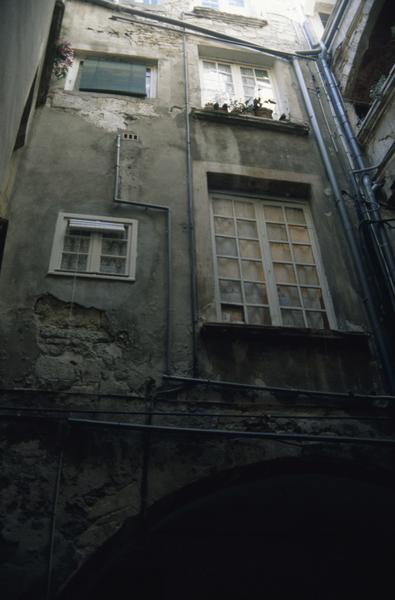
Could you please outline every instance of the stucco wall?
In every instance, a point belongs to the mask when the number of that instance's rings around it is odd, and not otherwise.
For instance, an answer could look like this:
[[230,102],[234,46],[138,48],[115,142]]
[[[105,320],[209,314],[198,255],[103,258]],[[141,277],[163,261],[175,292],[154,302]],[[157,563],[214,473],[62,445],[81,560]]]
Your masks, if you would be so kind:
[[[271,60],[281,98],[287,108],[285,120],[258,126],[219,117],[213,121],[202,115],[199,74],[199,51],[216,55],[219,44],[193,35],[186,36],[191,116],[186,114],[182,36],[148,24],[110,21],[111,11],[90,3],[67,2],[63,36],[80,53],[107,53],[113,56],[145,57],[157,62],[159,77],[156,97],[149,99],[64,90],[64,81],[54,81],[46,105],[37,115],[21,166],[12,204],[8,240],[0,282],[1,375],[3,406],[14,412],[4,429],[5,472],[1,509],[9,518],[2,538],[7,558],[5,578],[10,600],[24,597],[33,600],[45,589],[49,556],[53,557],[52,588],[54,593],[131,518],[143,519],[147,510],[191,484],[254,464],[289,457],[316,456],[366,461],[373,467],[391,468],[391,452],[383,448],[369,454],[369,446],[292,442],[197,437],[100,429],[91,431],[64,421],[62,415],[117,419],[134,423],[253,431],[375,437],[389,435],[385,399],[357,401],[347,392],[371,394],[383,388],[369,341],[369,329],[333,198],[307,120],[301,98],[290,64]],[[228,193],[244,193],[236,181],[261,182],[261,190],[275,182],[286,196],[301,188],[311,209],[338,326],[333,332],[281,332],[281,328],[255,330],[249,338],[240,328],[209,329],[216,320],[212,244],[209,219],[209,174],[214,174]],[[99,280],[47,273],[58,211],[139,220],[136,281]],[[166,220],[164,212],[113,203],[117,134],[127,132],[134,138],[121,143],[119,195],[125,200],[166,205],[172,212],[172,339],[170,363],[172,375],[192,376],[193,370],[189,240],[186,115],[190,118],[198,299],[197,337],[199,376],[260,386],[277,386],[291,391],[250,390],[163,379],[166,364]],[[299,49],[299,31],[282,15],[272,15],[267,26],[244,25],[188,16],[192,21],[282,49]],[[328,391],[316,396],[292,391],[295,387]],[[221,48],[234,61],[242,50]],[[329,131],[322,129],[335,159]],[[28,420],[29,410],[46,421]],[[49,514],[56,495],[56,520]],[[304,64],[305,77],[312,86],[311,74]],[[346,395],[330,398],[330,392],[341,392]],[[339,180],[346,186],[342,171],[338,169]]]
[[6,0],[2,4],[2,17],[0,27],[0,52],[2,59],[2,67],[0,77],[0,137],[2,141],[0,151],[0,197],[7,179],[10,161],[23,111],[32,85],[45,51],[55,0],[38,0],[33,3],[28,0],[21,0],[17,2]]

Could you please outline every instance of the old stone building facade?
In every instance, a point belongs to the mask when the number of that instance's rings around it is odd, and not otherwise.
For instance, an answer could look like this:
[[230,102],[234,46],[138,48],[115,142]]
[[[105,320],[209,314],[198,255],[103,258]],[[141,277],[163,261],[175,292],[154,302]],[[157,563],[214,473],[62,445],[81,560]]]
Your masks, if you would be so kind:
[[[67,0],[59,41],[74,49],[73,63],[64,78],[52,78],[46,102],[36,113],[20,164],[7,214],[9,225],[0,279],[2,462],[1,585],[9,600],[116,598],[246,597],[265,594],[269,598],[348,598],[379,595],[391,585],[391,545],[395,526],[393,512],[393,405],[395,389],[390,235],[380,221],[373,179],[355,178],[351,171],[361,169],[344,128],[331,81],[332,65],[327,49],[334,49],[334,69],[347,43],[338,37],[349,14],[338,3],[325,28],[329,48],[320,49],[295,3],[251,0],[131,2]],[[310,24],[334,3],[310,3]],[[361,161],[375,160],[369,150]]]

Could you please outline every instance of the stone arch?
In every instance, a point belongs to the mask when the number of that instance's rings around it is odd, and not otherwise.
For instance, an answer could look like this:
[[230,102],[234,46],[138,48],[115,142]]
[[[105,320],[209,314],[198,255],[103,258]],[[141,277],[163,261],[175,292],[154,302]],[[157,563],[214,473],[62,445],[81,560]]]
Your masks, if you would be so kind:
[[60,596],[60,600],[102,600],[111,596],[120,600],[132,597],[141,599],[216,598],[226,596],[240,599],[264,596],[270,600],[292,597],[302,600],[324,600],[357,597],[386,597],[394,585],[391,572],[395,529],[395,485],[390,473],[384,470],[369,468],[351,461],[310,458],[306,459],[280,459],[230,470],[191,485],[159,501],[149,509],[144,517],[131,520],[88,561],[73,578]]

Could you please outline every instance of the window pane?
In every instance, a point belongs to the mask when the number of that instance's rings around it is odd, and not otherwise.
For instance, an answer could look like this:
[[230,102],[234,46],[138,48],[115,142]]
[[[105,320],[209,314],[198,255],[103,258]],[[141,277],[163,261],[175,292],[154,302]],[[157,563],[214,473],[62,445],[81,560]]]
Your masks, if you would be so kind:
[[292,208],[286,207],[285,210],[287,222],[304,224],[305,223],[305,219],[304,214],[302,209],[296,208]]
[[76,254],[62,253],[61,270],[69,270],[79,272],[85,272],[87,269],[87,262],[88,256],[85,254]]
[[239,244],[241,258],[261,258],[261,253],[260,249],[259,242],[251,240],[244,240],[240,239]]
[[227,322],[244,322],[244,312],[242,307],[237,306],[225,305],[221,305],[221,320]]
[[264,206],[264,213],[266,221],[284,222],[284,220],[283,211],[281,207],[269,206]]
[[325,313],[319,312],[312,312],[308,311],[307,310],[306,315],[308,326],[309,327],[316,329],[324,329],[329,327],[327,319]]
[[203,62],[204,76],[203,89],[206,102],[207,101],[222,103],[228,102],[234,98],[234,91],[231,68],[230,65],[219,63],[214,63],[206,61]]
[[141,64],[137,64],[113,60],[95,59],[87,59],[82,62],[79,89],[83,91],[93,91],[131,95],[146,96],[146,66]]
[[250,203],[244,202],[235,202],[235,213],[237,217],[239,217],[250,218],[255,219],[255,212],[254,205]]
[[295,286],[286,286],[278,285],[277,288],[280,306],[299,306],[301,305],[299,297],[298,288]]
[[218,258],[218,272],[220,277],[240,278],[240,274],[238,261],[233,259],[223,258]]
[[277,240],[275,241],[281,240],[288,241],[288,238],[286,228],[284,225],[267,224],[267,232],[269,240]]
[[88,253],[89,249],[90,241],[90,233],[86,232],[86,233],[82,232],[77,234],[69,232],[65,237],[64,242],[64,250],[67,251],[79,253]]
[[255,72],[256,78],[266,82],[266,83],[270,85],[270,80],[268,74],[269,73],[265,70],[259,69],[255,69]]
[[287,264],[274,263],[273,265],[276,282],[281,283],[296,283],[296,279],[295,272],[293,265]]
[[303,227],[301,227],[289,226],[290,237],[293,242],[310,242],[310,239],[309,234],[307,228]]
[[221,301],[228,302],[233,302],[242,303],[241,285],[240,282],[233,281],[220,280],[219,285],[220,283],[220,297]]
[[218,9],[219,7],[219,0],[201,0],[202,4],[202,6],[211,8]]
[[236,240],[232,238],[217,237],[216,238],[216,242],[217,254],[220,254],[232,256],[236,256],[238,255],[236,243]]
[[251,307],[247,307],[248,316],[248,320],[249,324],[270,325],[271,323],[270,313],[268,308],[260,307]]
[[303,303],[304,307],[308,308],[312,308],[325,309],[324,305],[321,289],[317,288],[301,288]]
[[214,211],[215,216],[216,215],[227,216],[233,216],[233,205],[232,201],[219,199],[214,199],[213,203]]
[[237,223],[238,233],[239,237],[244,237],[257,238],[257,234],[256,223],[253,221],[244,221],[238,220]]
[[315,285],[319,284],[318,275],[315,267],[311,266],[305,266],[297,265],[296,267],[298,276],[298,280],[300,284]]
[[126,274],[126,259],[122,258],[114,257],[108,257],[102,256],[100,262],[100,272],[102,273],[122,275]]
[[305,325],[302,310],[291,310],[283,309],[281,310],[283,326],[292,327],[305,327]]
[[241,67],[240,70],[243,76],[250,77],[254,78],[254,70],[251,68]]
[[266,286],[261,284],[253,283],[244,283],[244,289],[246,301],[247,303],[258,304],[268,304],[268,302],[266,290]]
[[260,262],[250,261],[242,261],[243,277],[245,279],[256,281],[264,281],[264,276],[262,264]]
[[215,227],[216,233],[219,233],[227,235],[235,235],[235,229],[234,220],[232,219],[217,217],[216,216],[214,220],[215,222]]
[[105,255],[126,256],[127,252],[127,240],[119,240],[115,239],[103,238],[102,241],[102,254]]
[[288,244],[280,243],[271,243],[270,246],[273,260],[287,261],[291,261],[291,256],[290,249]]
[[293,248],[295,259],[297,262],[308,263],[314,263],[314,259],[311,246],[303,245],[294,245]]

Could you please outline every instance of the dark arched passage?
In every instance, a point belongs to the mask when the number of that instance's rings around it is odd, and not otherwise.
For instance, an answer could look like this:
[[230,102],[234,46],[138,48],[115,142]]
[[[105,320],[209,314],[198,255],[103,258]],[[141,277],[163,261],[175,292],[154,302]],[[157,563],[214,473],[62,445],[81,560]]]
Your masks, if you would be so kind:
[[377,473],[366,473],[347,464],[279,462],[246,469],[219,485],[212,481],[191,488],[164,502],[166,513],[159,507],[154,508],[144,524],[139,525],[125,545],[125,532],[107,548],[99,569],[91,565],[82,578],[82,573],[64,594],[62,600],[123,598],[154,599],[248,598],[318,600],[346,598],[389,598],[394,596],[393,566],[395,522],[395,490],[387,478]]

